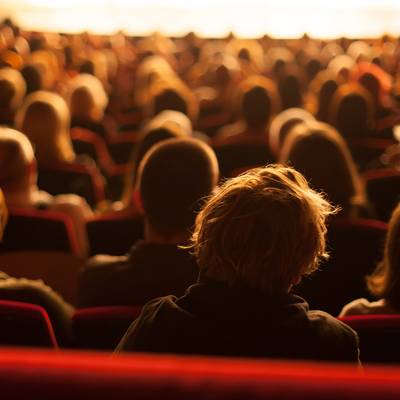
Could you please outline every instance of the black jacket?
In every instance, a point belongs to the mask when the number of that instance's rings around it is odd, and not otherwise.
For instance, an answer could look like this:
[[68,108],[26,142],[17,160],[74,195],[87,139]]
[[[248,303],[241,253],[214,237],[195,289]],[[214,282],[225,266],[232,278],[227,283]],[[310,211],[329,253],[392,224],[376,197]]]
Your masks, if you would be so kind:
[[205,282],[192,285],[183,297],[168,296],[151,301],[143,308],[142,313],[130,327],[118,347],[117,351],[136,351],[250,357],[290,358],[303,359],[350,361],[359,361],[358,337],[352,329],[325,312],[309,310],[308,305],[302,298],[291,294],[285,294],[280,297],[273,298],[249,288],[230,288],[217,282]]
[[81,271],[79,279],[79,290],[78,294],[80,307],[104,306],[109,305],[142,305],[154,298],[171,294],[179,296],[183,295],[188,286],[197,281],[198,269],[195,259],[185,250],[179,248],[175,245],[150,243],[143,241],[139,241],[126,256],[113,256],[101,255],[91,258],[85,268]]

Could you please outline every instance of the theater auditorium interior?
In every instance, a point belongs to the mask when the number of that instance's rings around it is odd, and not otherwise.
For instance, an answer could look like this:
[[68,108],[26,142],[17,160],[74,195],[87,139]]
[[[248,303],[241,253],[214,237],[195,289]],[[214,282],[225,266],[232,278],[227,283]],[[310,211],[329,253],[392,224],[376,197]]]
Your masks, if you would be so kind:
[[162,0],[1,0],[0,9],[0,397],[5,400],[90,399],[400,399],[400,3],[396,0],[338,0],[330,3],[317,0],[204,0],[200,1]]

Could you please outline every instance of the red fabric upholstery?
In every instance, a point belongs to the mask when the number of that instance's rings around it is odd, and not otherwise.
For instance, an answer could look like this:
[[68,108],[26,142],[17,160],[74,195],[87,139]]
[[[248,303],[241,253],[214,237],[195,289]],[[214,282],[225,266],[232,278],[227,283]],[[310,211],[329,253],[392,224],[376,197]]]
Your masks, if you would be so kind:
[[0,251],[28,250],[55,251],[59,251],[66,252],[77,255],[79,254],[79,248],[76,236],[73,227],[73,223],[70,217],[64,213],[47,210],[9,208],[9,219],[5,231],[2,243],[0,245]]
[[57,348],[57,343],[53,329],[47,313],[43,308],[37,305],[20,302],[0,300],[0,345],[19,346],[27,346],[50,347]]
[[107,349],[114,350],[130,325],[141,312],[141,306],[111,306],[109,307],[97,307],[80,309],[76,311],[73,317],[73,326],[76,346],[80,348],[101,349]]
[[132,245],[138,240],[143,238],[144,234],[144,226],[142,217],[139,216],[137,212],[119,212],[117,213],[111,213],[96,217],[87,222],[87,232],[89,240],[91,253],[92,255],[97,254],[122,255],[127,253]]
[[177,400],[216,399],[254,400],[265,399],[310,399],[397,400],[400,396],[400,369],[385,367],[367,367],[364,371],[348,365],[302,362],[268,361],[254,361],[250,360],[146,355],[141,354],[115,357],[99,354],[58,352],[54,354],[42,351],[27,352],[3,350],[0,353],[0,381],[2,398],[9,400],[26,398],[31,400],[112,399],[144,399],[148,400],[171,399]]
[[400,333],[400,315],[356,315],[339,318],[354,329],[358,333],[360,340],[360,352],[362,361],[375,362],[391,362],[400,363],[400,349],[399,345]]

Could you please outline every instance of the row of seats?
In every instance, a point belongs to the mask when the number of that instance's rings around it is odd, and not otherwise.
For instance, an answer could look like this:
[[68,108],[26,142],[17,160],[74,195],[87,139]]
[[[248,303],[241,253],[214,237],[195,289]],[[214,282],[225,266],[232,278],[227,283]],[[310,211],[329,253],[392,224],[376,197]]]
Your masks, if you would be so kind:
[[[73,327],[75,343],[75,347],[83,349],[111,350],[115,348],[131,323],[136,319],[141,310],[140,306],[114,306],[110,307],[96,307],[77,310],[73,317]],[[7,301],[0,301],[0,345],[31,346],[58,348],[52,325],[46,312],[42,307],[26,303]],[[398,346],[398,338],[400,334],[400,315],[361,315],[339,318],[358,332],[360,340],[360,348],[363,362],[400,362],[400,350]]]
[[114,357],[105,354],[14,350],[0,349],[0,381],[2,397],[8,400],[26,399],[35,400],[54,400],[89,399],[104,400],[114,399],[179,400],[188,399],[195,400],[206,399],[265,400],[318,399],[387,400],[397,400],[400,396],[400,368],[389,366],[381,367],[371,366],[361,369],[350,365],[309,362],[301,362],[194,357],[151,355],[138,354],[134,355]]

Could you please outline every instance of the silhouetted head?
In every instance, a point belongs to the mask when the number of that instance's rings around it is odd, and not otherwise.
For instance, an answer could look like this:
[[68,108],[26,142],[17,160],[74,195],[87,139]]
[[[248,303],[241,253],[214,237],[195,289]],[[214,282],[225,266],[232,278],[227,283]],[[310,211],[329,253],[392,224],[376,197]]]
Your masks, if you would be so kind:
[[208,145],[197,139],[183,138],[185,139],[170,139],[156,145],[146,154],[139,167],[139,173],[138,188],[145,217],[152,228],[159,234],[165,236],[189,232],[193,226],[196,214],[200,207],[201,200],[210,194],[218,181],[218,164],[214,152]]

